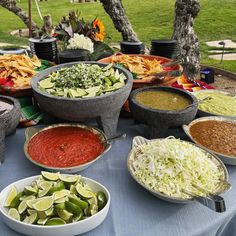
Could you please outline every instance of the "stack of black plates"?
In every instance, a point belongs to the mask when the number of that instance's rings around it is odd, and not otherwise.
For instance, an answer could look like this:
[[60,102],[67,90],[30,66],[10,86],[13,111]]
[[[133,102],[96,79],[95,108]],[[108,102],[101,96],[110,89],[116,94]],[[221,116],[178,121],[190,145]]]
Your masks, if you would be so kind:
[[178,45],[177,40],[158,40],[156,39],[151,41],[151,49],[150,53],[151,55],[155,55],[170,58],[176,58],[178,54]]
[[54,62],[57,62],[57,53],[58,53],[56,40],[55,38],[43,39],[43,40],[31,38],[30,40],[29,38],[30,48],[33,54],[36,54],[38,58]]
[[133,42],[127,41],[124,41],[120,42],[120,44],[121,52],[125,54],[143,54],[145,49],[144,44],[141,42]]

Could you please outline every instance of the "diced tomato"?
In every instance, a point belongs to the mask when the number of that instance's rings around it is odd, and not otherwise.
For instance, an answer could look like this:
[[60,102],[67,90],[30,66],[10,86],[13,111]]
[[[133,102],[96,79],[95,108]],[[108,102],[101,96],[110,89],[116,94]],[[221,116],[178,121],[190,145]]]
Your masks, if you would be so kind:
[[8,81],[3,85],[10,87],[13,87],[14,86],[14,82],[12,80],[10,80]]
[[0,78],[0,85],[5,85],[6,81],[7,83],[7,78]]

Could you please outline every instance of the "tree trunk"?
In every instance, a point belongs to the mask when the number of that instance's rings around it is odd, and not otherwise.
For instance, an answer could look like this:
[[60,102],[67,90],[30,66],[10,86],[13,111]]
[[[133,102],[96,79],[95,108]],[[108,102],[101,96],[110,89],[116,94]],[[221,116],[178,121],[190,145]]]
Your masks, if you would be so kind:
[[194,20],[197,16],[200,10],[200,5],[198,0],[176,0],[175,7],[175,14],[174,29],[173,38],[177,40],[179,44],[180,56],[187,59],[183,65],[184,71],[190,80],[194,80],[198,74],[200,70],[200,57],[199,42],[193,28]]
[[[29,26],[29,19],[25,12],[19,7],[16,5],[16,1],[14,0],[0,0],[0,6],[1,6],[12,12],[18,16],[24,23],[28,28]],[[32,23],[32,27],[33,31],[34,29],[38,29],[37,25],[33,22]]]
[[121,0],[100,0],[101,4],[102,3],[105,10],[112,20],[115,27],[119,32],[121,32],[123,39],[123,40],[127,41],[131,41],[138,42],[140,41],[137,36],[133,29],[131,24],[127,16]]

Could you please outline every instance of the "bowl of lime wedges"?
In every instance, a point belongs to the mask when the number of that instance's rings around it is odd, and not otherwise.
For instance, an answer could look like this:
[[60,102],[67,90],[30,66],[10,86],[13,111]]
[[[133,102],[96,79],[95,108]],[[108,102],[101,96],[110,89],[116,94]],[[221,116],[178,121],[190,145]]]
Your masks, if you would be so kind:
[[42,171],[41,175],[29,177],[15,182],[9,185],[0,192],[0,214],[4,222],[12,229],[22,234],[38,236],[69,236],[81,234],[89,231],[95,228],[103,222],[107,215],[110,204],[110,195],[108,190],[101,184],[91,179],[83,177],[79,175],[71,175]]

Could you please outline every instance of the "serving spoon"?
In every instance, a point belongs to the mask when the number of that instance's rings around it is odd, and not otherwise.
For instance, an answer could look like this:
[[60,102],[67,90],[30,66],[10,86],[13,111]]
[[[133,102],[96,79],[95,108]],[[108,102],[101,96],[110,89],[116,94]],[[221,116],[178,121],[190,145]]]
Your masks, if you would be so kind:
[[110,138],[104,140],[102,143],[110,143],[111,141],[121,139],[126,138],[126,133],[122,134],[119,134]]
[[184,109],[186,109],[190,107],[195,105],[200,104],[205,101],[207,100],[211,100],[212,98],[208,96],[200,100],[198,100],[198,101],[193,103],[189,105]]
[[203,197],[197,194],[191,192],[185,189],[182,189],[182,192],[188,195],[201,204],[216,212],[222,212],[226,211],[226,208],[224,198],[220,196],[214,194],[208,193],[207,194],[205,197]]

